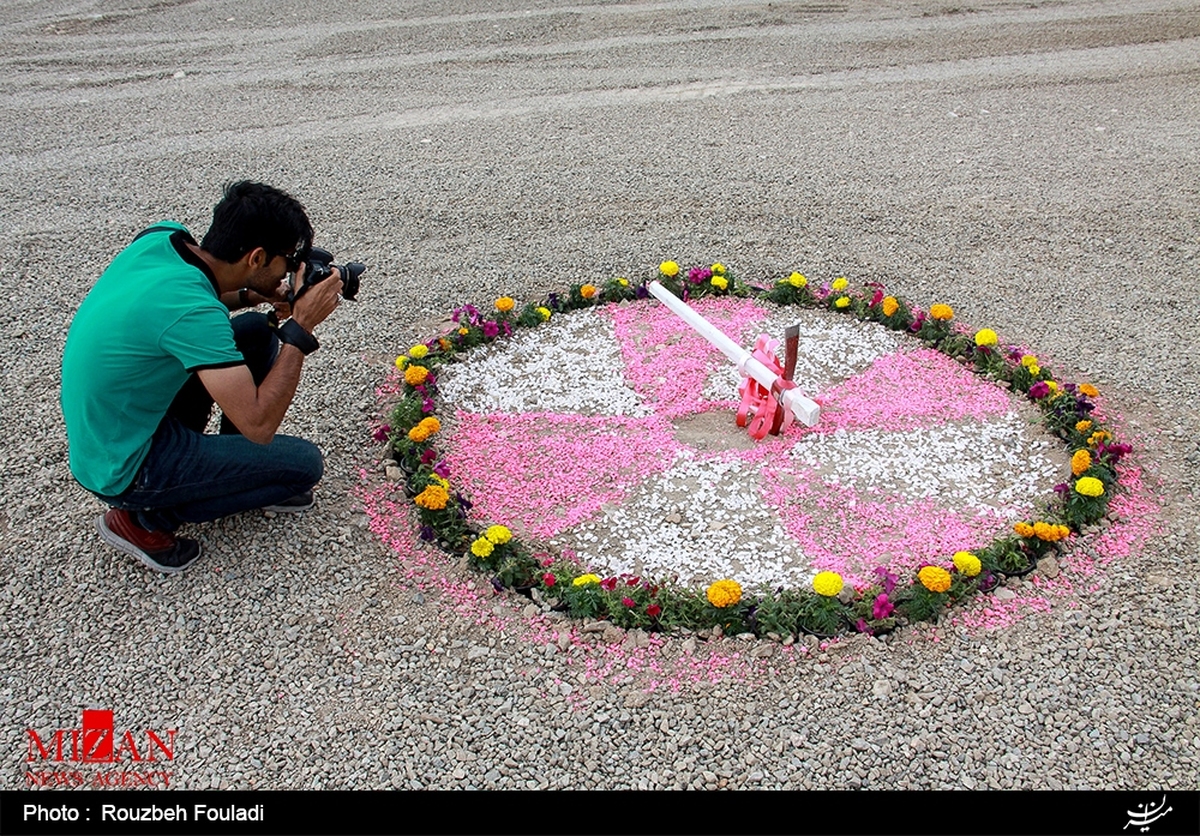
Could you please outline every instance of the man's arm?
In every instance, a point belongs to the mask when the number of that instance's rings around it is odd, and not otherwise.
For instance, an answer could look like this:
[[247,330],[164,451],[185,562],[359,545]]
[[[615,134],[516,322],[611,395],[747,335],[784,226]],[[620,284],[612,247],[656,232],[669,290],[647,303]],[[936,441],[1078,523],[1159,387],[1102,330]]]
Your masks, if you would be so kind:
[[[256,388],[248,365],[200,370],[198,374],[201,381],[222,411],[247,439],[260,444],[270,443],[294,397],[299,382],[304,355],[297,347],[285,343],[280,346],[280,352],[265,379]],[[342,285],[339,275],[335,275],[310,288],[296,304],[292,319],[311,334],[316,325],[325,319],[337,305]]]

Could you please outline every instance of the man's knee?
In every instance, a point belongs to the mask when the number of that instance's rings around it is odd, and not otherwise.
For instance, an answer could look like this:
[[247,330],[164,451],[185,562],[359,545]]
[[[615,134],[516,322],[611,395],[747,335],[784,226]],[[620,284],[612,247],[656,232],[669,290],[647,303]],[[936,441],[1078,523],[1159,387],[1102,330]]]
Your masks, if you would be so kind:
[[235,316],[231,320],[236,347],[242,355],[251,371],[256,384],[260,384],[272,366],[278,353],[278,337],[267,316],[261,313],[252,311]]
[[310,488],[321,480],[324,470],[324,462],[322,453],[316,445],[306,440],[292,437],[282,437],[287,439],[287,455],[290,467],[295,471],[297,481],[306,484],[302,490]]

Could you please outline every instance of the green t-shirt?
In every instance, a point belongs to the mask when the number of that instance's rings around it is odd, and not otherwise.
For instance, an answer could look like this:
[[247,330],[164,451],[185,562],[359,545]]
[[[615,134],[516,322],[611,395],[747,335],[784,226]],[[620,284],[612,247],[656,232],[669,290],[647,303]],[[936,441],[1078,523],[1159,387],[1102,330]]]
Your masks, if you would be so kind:
[[63,355],[61,405],[67,429],[71,472],[83,486],[96,493],[113,497],[129,487],[147,454],[153,434],[189,375],[199,369],[238,366],[246,362],[235,346],[228,310],[220,301],[216,279],[203,261],[186,247],[194,241],[182,225],[164,221],[136,238],[106,269],[82,303],[70,327]]

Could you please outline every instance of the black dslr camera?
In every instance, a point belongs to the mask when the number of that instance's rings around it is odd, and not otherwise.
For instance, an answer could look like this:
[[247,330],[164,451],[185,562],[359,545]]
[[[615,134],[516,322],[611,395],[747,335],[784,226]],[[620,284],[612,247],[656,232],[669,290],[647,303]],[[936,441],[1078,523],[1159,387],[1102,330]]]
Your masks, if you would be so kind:
[[343,284],[342,299],[354,300],[360,286],[360,277],[367,267],[360,262],[349,262],[343,265],[332,265],[333,254],[321,247],[311,247],[301,260],[307,267],[304,273],[302,286],[293,291],[290,302],[294,303],[308,288],[330,277],[335,266],[340,271]]

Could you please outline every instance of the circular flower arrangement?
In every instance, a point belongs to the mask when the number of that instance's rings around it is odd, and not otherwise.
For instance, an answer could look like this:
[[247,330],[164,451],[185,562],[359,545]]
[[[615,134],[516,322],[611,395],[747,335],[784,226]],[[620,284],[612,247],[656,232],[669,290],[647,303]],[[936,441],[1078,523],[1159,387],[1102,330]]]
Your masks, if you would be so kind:
[[744,345],[797,323],[802,337],[794,382],[823,402],[822,418],[814,428],[795,425],[756,444],[733,426],[738,373],[666,309],[647,299],[646,280],[583,284],[523,306],[505,295],[487,312],[466,304],[453,313],[453,328],[397,357],[399,398],[376,438],[387,442],[425,539],[464,556],[499,588],[518,588],[574,616],[653,630],[713,628],[775,636],[887,631],[904,622],[935,620],[956,602],[996,587],[1001,574],[1024,574],[1076,532],[1104,516],[1129,445],[1116,443],[1094,411],[1095,387],[1061,382],[1030,353],[1002,343],[993,329],[964,329],[944,303],[923,312],[871,282],[855,288],[844,276],[816,288],[797,271],[762,289],[741,282],[721,263],[687,269],[666,260],[653,276]]

